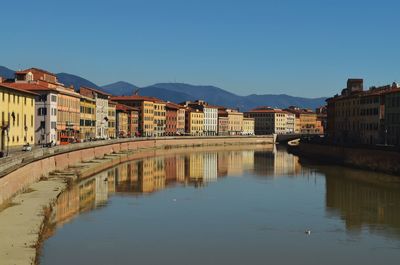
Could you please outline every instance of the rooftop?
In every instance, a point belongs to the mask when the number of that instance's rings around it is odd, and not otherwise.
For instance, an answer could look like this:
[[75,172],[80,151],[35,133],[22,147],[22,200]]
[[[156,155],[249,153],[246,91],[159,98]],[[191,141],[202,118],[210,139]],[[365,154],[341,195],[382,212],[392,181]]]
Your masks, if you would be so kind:
[[15,74],[25,74],[32,71],[37,71],[42,72],[49,75],[56,76],[55,74],[45,70],[37,68],[31,68],[23,70],[19,71],[16,71]]
[[[20,84],[14,83],[0,83],[0,87],[8,88],[9,89],[18,91],[24,93],[37,96],[38,94],[31,91],[35,91],[32,89],[25,89],[24,86],[20,86]],[[46,90],[49,88],[43,88],[39,90]],[[33,85],[37,86],[36,84]]]

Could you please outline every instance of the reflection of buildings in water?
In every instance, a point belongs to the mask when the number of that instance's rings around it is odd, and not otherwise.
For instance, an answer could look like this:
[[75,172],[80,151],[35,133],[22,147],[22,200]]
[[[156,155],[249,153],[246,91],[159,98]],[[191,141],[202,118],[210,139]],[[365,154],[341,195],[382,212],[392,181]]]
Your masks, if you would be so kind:
[[[380,233],[395,234],[400,237],[400,188],[398,183],[390,183],[383,184],[383,175],[336,167],[330,167],[322,171],[326,174],[326,201],[327,211],[336,216],[340,216],[345,222],[347,230],[360,231],[363,226],[368,226],[371,232],[375,231]],[[383,225],[388,226],[392,230],[382,229],[373,229]],[[367,183],[374,178],[378,178],[378,183]]]
[[114,176],[115,176],[115,191],[118,192],[133,192],[138,191],[138,162],[136,161],[133,161],[119,165],[116,168],[109,170],[112,171]]
[[165,162],[163,157],[158,157],[154,158],[151,158],[139,161],[138,164],[138,174],[139,186],[142,192],[147,193],[157,191],[165,188],[166,175],[165,168]]
[[203,179],[204,167],[204,161],[203,154],[201,153],[194,153],[187,155],[185,158],[185,174],[188,179],[192,181],[193,180],[201,180]]
[[96,186],[96,179],[94,178],[90,178],[79,183],[79,201],[80,207],[79,205],[80,211],[82,211],[92,209],[95,205],[95,200],[96,196],[95,192]]
[[181,155],[177,155],[179,156],[176,156],[176,181],[181,182],[181,183],[185,182],[185,157]]
[[218,160],[217,163],[217,173],[218,177],[223,177],[227,176],[228,172],[228,159],[229,155],[228,152],[218,152],[217,155]]
[[68,190],[60,194],[60,195],[57,200],[56,206],[54,208],[53,212],[53,216],[54,220],[52,220],[53,224],[55,221],[57,224],[61,224],[70,220],[73,216],[77,214],[79,210],[79,186],[75,185]]
[[105,171],[101,173],[97,175],[96,174],[95,181],[95,204],[96,206],[101,205],[106,203],[108,199],[108,190],[107,175],[108,177],[107,171]]
[[231,151],[230,153],[229,151],[228,161],[228,165],[227,172],[229,176],[239,175],[243,174],[243,152],[241,151]]
[[117,192],[116,191],[116,173],[115,175],[116,168],[113,168],[107,171],[107,176],[108,192],[111,193]]
[[165,167],[165,159],[162,157],[157,157],[153,159],[154,163],[154,169],[153,173],[154,173],[153,179],[154,183],[154,189],[155,191],[164,189],[165,187],[166,176]]
[[255,174],[265,176],[270,176],[274,174],[274,154],[271,152],[259,151],[255,151],[254,154],[254,170]]
[[175,182],[177,178],[177,166],[176,164],[177,160],[177,156],[168,156],[166,157],[165,158],[165,169],[166,179],[167,183]]
[[301,168],[298,157],[292,154],[288,153],[286,149],[280,149],[275,146],[273,151],[274,155],[274,175],[278,176],[285,175],[296,175],[300,173],[301,172]]
[[254,168],[255,174],[259,175],[274,176],[289,176],[301,174],[302,168],[299,162],[299,158],[287,152],[286,149],[277,149],[276,146],[272,152],[258,151],[254,151]]
[[254,168],[254,150],[249,150],[251,151],[242,151],[242,166],[244,171],[252,171]]
[[204,171],[203,176],[204,182],[209,182],[216,181],[217,179],[217,153],[215,152],[211,152],[207,153],[204,153],[203,155],[203,159]]
[[154,190],[154,184],[153,180],[154,172],[153,174],[154,167],[153,160],[151,159],[145,159],[138,162],[138,167],[139,185],[142,192],[153,192]]

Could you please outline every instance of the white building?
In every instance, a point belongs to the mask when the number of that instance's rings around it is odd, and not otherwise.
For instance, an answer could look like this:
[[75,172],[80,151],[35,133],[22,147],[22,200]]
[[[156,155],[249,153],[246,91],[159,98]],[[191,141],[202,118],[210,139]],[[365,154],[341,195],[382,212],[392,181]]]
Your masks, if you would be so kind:
[[204,114],[204,134],[209,136],[213,136],[217,135],[218,131],[218,109],[215,107],[208,106],[204,106],[203,110]]
[[289,134],[294,134],[295,132],[295,126],[296,118],[295,114],[288,112],[284,115],[286,115],[286,133]]
[[44,90],[37,99],[35,104],[36,112],[35,128],[37,128],[35,137],[37,145],[38,144],[58,143],[56,127],[57,127],[57,92],[49,90],[48,89],[47,94]]
[[203,111],[204,115],[204,128],[203,132],[205,136],[214,136],[218,134],[218,108],[207,104],[205,101],[201,100],[196,100],[195,102],[191,102],[187,104],[189,107]]

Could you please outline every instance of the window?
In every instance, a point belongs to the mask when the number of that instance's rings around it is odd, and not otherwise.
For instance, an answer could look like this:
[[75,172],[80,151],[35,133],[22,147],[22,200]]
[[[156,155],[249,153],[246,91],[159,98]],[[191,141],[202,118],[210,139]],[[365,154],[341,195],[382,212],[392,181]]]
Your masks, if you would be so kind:
[[51,122],[51,129],[56,129],[56,122]]

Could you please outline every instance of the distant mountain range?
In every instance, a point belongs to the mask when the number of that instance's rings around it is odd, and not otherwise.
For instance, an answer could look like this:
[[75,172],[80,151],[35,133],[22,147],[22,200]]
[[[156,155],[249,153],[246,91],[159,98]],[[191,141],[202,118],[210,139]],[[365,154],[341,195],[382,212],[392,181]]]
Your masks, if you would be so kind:
[[[244,112],[258,106],[269,106],[279,108],[284,108],[290,106],[298,106],[304,108],[309,108],[314,109],[325,104],[325,97],[315,98],[296,97],[284,94],[276,95],[271,94],[240,96],[223,89],[213,86],[205,86],[180,83],[159,83],[149,86],[140,88],[137,86],[127,82],[121,81],[103,86],[100,86],[86,79],[79,76],[66,73],[57,73],[58,81],[68,86],[73,85],[77,90],[82,86],[92,87],[114,95],[131,95],[137,90],[139,95],[156,97],[166,101],[170,101],[178,103],[189,100],[203,99],[210,104],[238,108]],[[0,76],[13,79],[14,71],[0,65]]]

